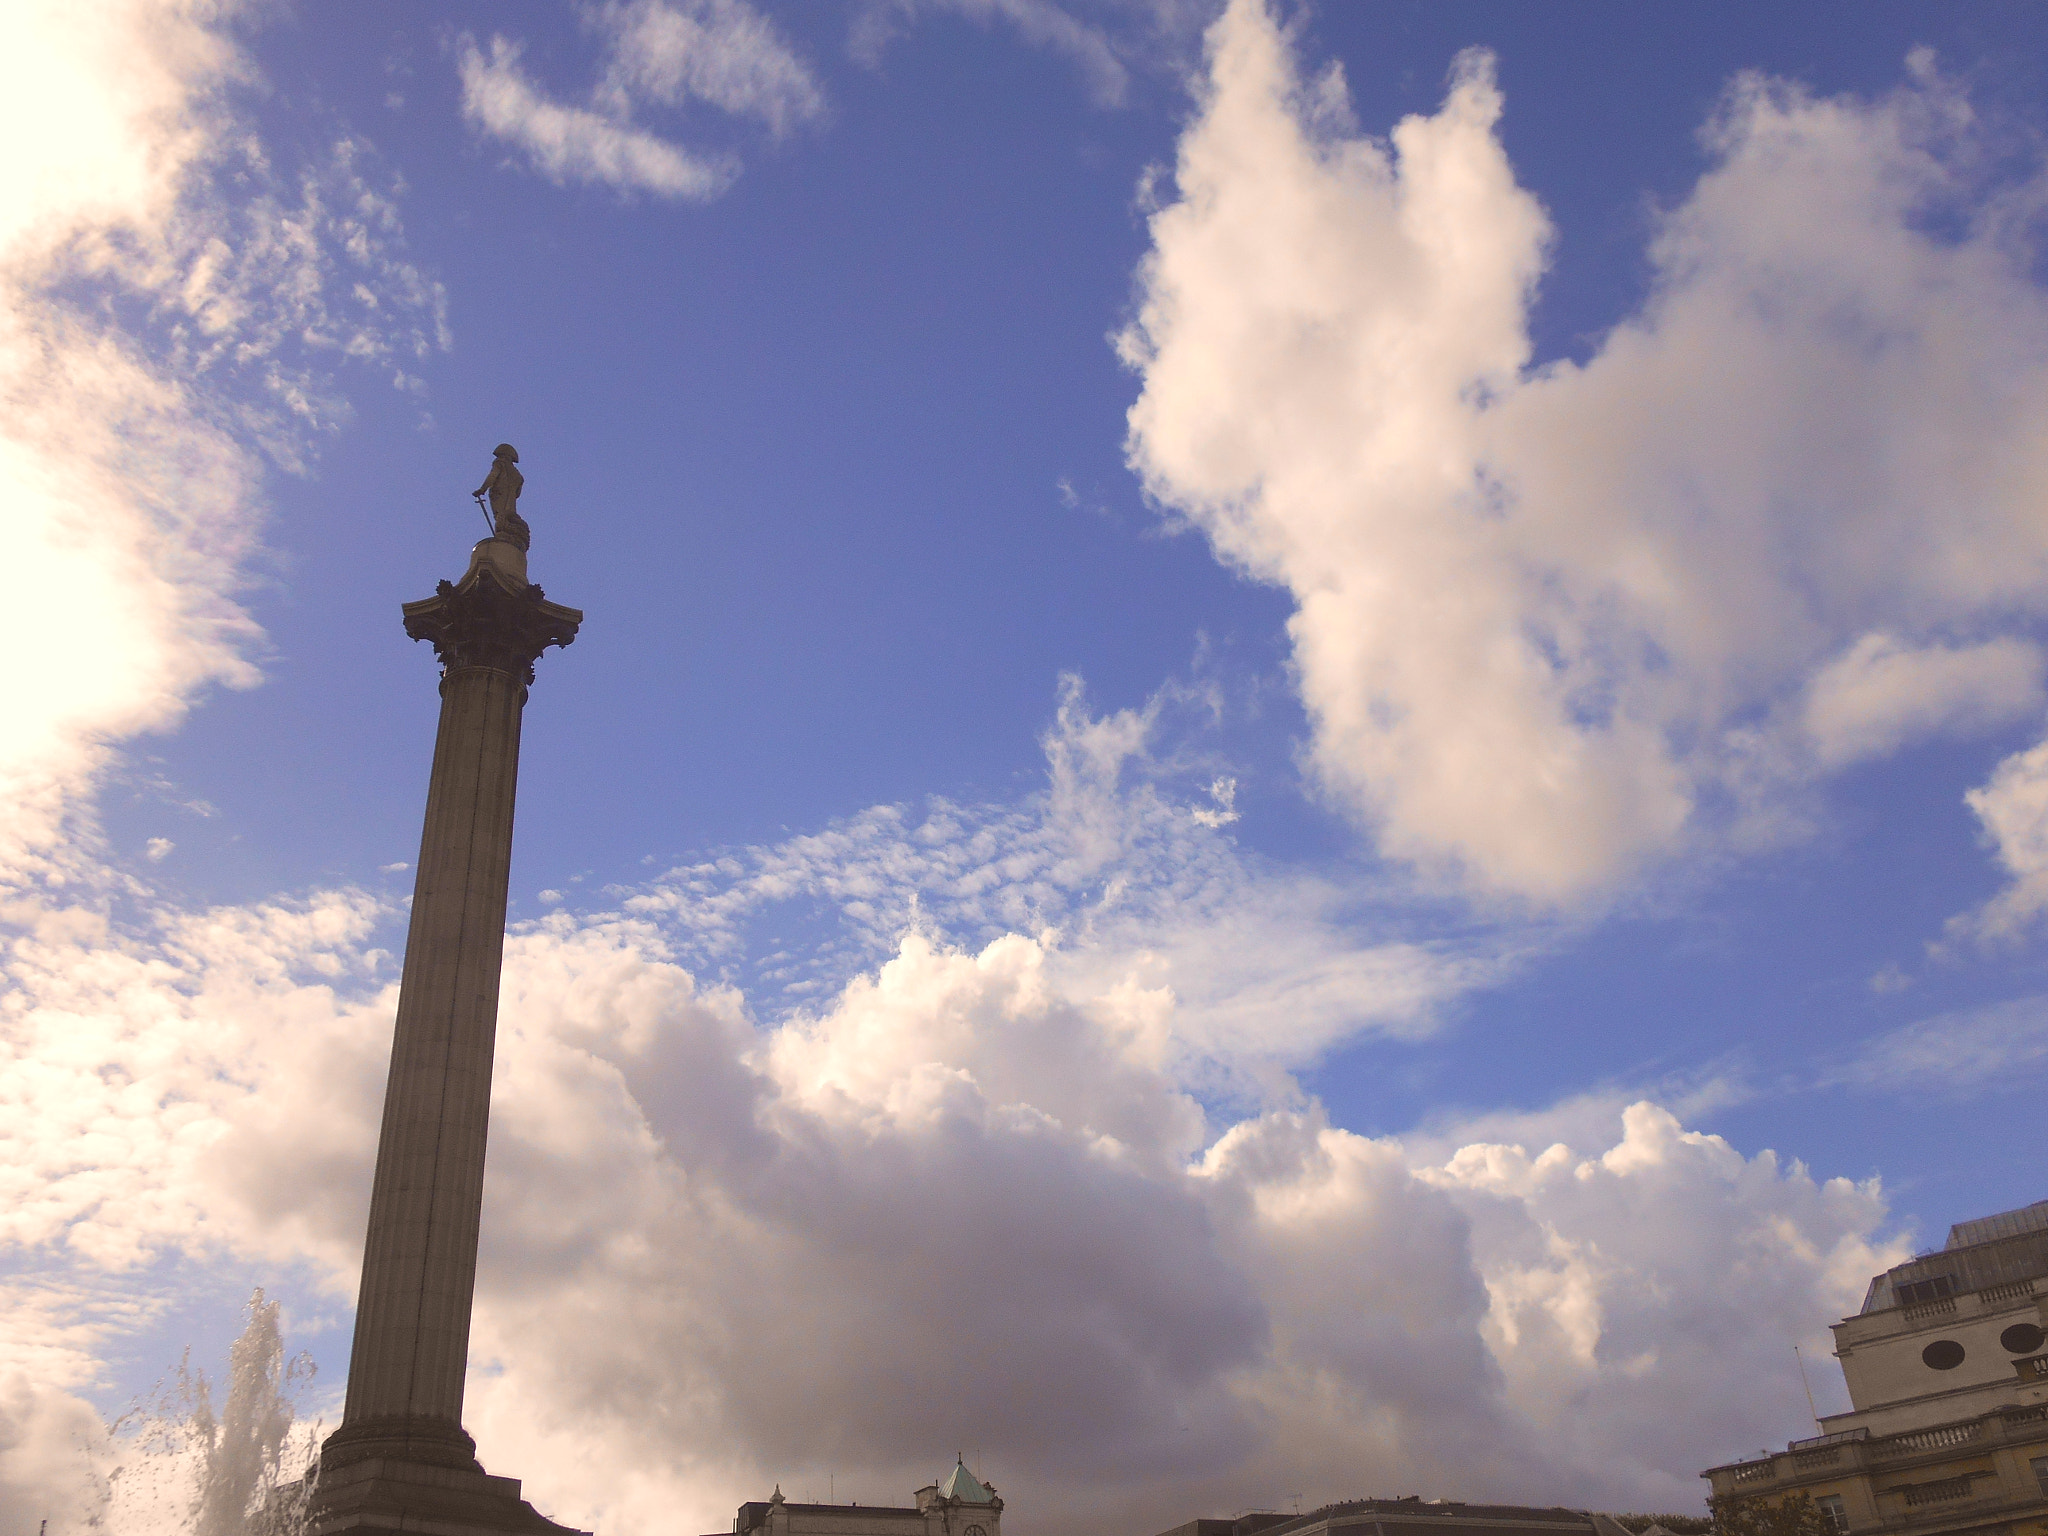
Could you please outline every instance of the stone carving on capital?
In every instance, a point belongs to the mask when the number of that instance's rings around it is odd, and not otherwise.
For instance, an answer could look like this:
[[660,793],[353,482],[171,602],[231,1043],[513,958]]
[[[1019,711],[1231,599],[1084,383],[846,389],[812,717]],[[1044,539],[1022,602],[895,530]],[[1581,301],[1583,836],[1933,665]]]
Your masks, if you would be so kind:
[[548,646],[568,646],[575,638],[583,617],[581,611],[546,601],[541,586],[510,579],[487,555],[484,547],[501,541],[483,540],[469,574],[459,583],[440,582],[435,597],[403,605],[404,627],[411,639],[430,641],[447,675],[468,668],[486,668],[512,674],[529,687],[535,682],[534,663]]

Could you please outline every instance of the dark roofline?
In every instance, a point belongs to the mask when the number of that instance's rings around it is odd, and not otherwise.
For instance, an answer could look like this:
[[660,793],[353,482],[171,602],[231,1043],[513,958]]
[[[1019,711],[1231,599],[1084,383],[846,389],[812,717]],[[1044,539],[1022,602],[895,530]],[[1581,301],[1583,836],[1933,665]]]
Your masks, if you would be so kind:
[[[2048,1198],[2024,1206],[1952,1224],[1945,1248],[1953,1249],[1993,1240],[1998,1236],[2016,1235],[2020,1232],[2048,1228]],[[1983,1228],[2013,1218],[2022,1219],[2015,1222],[2016,1231],[1996,1234],[1991,1238],[1966,1239],[1962,1235],[1966,1230]]]
[[855,1504],[817,1503],[799,1503],[785,1500],[782,1506],[786,1511],[815,1513],[826,1512],[848,1513],[856,1511],[863,1514],[907,1516],[922,1519],[922,1513],[916,1507],[878,1506],[862,1506]]
[[[922,1512],[914,1507],[841,1505],[837,1504],[794,1503],[784,1500],[780,1505],[787,1511],[814,1514],[830,1512],[844,1514],[873,1515],[885,1518],[895,1517],[923,1522]],[[737,1508],[732,1529],[737,1536],[765,1528],[776,1501],[757,1501],[748,1501]]]
[[1441,1519],[1468,1524],[1498,1524],[1504,1527],[1552,1524],[1591,1530],[1593,1518],[1589,1512],[1561,1507],[1534,1507],[1469,1504],[1456,1501],[1424,1502],[1418,1498],[1399,1499],[1365,1499],[1333,1503],[1276,1524],[1261,1527],[1257,1536],[1288,1536],[1334,1520],[1363,1516],[1403,1519]]
[[1898,1291],[1902,1285],[1943,1276],[1950,1281],[1954,1295],[1971,1294],[2024,1280],[2038,1280],[2048,1276],[2048,1228],[2039,1228],[1920,1254],[1873,1277],[1858,1316],[1899,1307]]

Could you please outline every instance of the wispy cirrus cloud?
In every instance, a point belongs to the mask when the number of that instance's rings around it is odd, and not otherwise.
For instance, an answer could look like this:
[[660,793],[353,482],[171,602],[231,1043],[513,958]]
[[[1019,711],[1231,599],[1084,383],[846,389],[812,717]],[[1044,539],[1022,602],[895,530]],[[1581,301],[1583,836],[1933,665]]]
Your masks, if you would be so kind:
[[680,198],[708,199],[723,191],[737,171],[729,161],[701,156],[648,131],[632,127],[609,114],[556,101],[539,89],[519,66],[519,45],[494,36],[487,56],[466,36],[457,47],[465,116],[488,133],[522,150],[534,168],[556,182],[586,182]]
[[1924,1019],[1872,1039],[1849,1062],[1823,1075],[1822,1084],[1916,1093],[1959,1094],[2036,1082],[2048,1066],[2048,994],[2017,998]]
[[486,133],[518,149],[533,168],[557,183],[578,182],[684,200],[706,200],[719,195],[739,172],[739,160],[730,153],[695,150],[635,123],[635,111],[649,107],[681,109],[697,101],[733,115],[755,117],[779,135],[824,111],[824,96],[811,72],[765,17],[741,0],[611,0],[583,11],[584,20],[602,41],[606,61],[586,106],[557,100],[524,72],[519,43],[494,34],[486,51],[467,33],[456,41],[456,60],[466,117]]
[[[447,345],[444,292],[407,254],[395,183],[365,141],[338,129],[304,159],[279,161],[241,113],[236,93],[253,74],[234,37],[242,6],[113,2],[88,8],[30,2],[0,10],[0,121],[13,148],[0,166],[0,470],[9,490],[1,514],[16,622],[53,642],[0,678],[0,895],[16,970],[4,982],[9,1009],[44,982],[58,1032],[0,1028],[5,1190],[0,1250],[11,1276],[0,1291],[0,1516],[11,1523],[93,1509],[105,1490],[93,1452],[106,1427],[85,1395],[107,1387],[109,1349],[155,1305],[127,1271],[180,1216],[115,1171],[142,1158],[199,1153],[206,1132],[176,1080],[195,1058],[157,1028],[161,1012],[126,1013],[119,1046],[99,1030],[114,1019],[77,989],[138,955],[107,915],[114,893],[142,894],[134,875],[103,863],[95,794],[131,737],[174,728],[209,687],[255,684],[266,639],[240,601],[265,518],[264,478],[274,467],[301,470],[350,409],[339,380],[365,367],[412,391],[423,360]],[[80,1050],[121,1060],[114,1078],[161,1110],[128,1124],[68,1118]],[[55,1253],[48,1240],[89,1209],[135,1231],[136,1244]],[[84,945],[42,973],[47,941]],[[33,1098],[34,1125],[13,1118]]]
[[591,24],[607,41],[607,62],[596,95],[623,117],[638,102],[679,108],[698,100],[731,114],[757,118],[778,136],[823,113],[826,99],[814,76],[768,19],[741,0],[700,0],[693,4],[662,0],[609,0],[588,15]]
[[1031,935],[1062,984],[1117,998],[1127,1028],[1158,1064],[1203,1062],[1240,1086],[1276,1066],[1299,1067],[1340,1042],[1366,1033],[1415,1038],[1432,1032],[1446,1006],[1511,974],[1558,937],[1540,924],[1476,924],[1443,907],[1418,907],[1408,882],[1357,875],[1349,881],[1266,863],[1227,836],[1235,790],[1187,740],[1201,701],[1171,686],[1139,708],[1091,714],[1080,678],[1068,675],[1044,740],[1047,786],[1010,804],[886,805],[780,844],[726,851],[669,871],[639,889],[602,892],[632,916],[664,923],[680,956],[747,990],[759,1008],[799,1009],[889,958],[909,931],[948,945],[979,946],[1011,933]]
[[31,633],[66,636],[32,667],[11,667],[0,681],[0,884],[58,878],[94,839],[88,793],[122,737],[172,727],[207,685],[252,685],[263,638],[236,598],[262,522],[261,480],[269,465],[298,469],[349,408],[334,379],[348,366],[373,366],[407,389],[421,360],[448,342],[441,286],[408,260],[392,184],[365,143],[343,132],[299,166],[278,165],[238,116],[231,94],[248,69],[229,32],[239,9],[111,3],[85,15],[55,4],[9,7],[0,23],[0,121],[15,148],[0,168],[0,471],[10,489],[4,514],[18,620]]
[[931,15],[955,15],[985,25],[1004,24],[1025,43],[1066,55],[1079,68],[1096,102],[1107,107],[1122,104],[1129,88],[1130,73],[1111,32],[1100,23],[1083,20],[1072,8],[1047,0],[865,0],[855,17],[851,40],[854,57],[871,66],[879,62],[892,35]]

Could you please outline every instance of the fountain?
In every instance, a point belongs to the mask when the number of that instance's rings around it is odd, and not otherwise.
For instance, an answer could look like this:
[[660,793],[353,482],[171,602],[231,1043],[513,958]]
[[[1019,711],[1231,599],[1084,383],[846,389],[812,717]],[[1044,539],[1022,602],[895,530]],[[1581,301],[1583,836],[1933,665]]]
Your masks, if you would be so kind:
[[300,1403],[317,1371],[309,1354],[286,1355],[280,1327],[281,1306],[257,1287],[247,1304],[244,1330],[230,1346],[223,1403],[216,1412],[213,1381],[192,1368],[188,1349],[175,1372],[111,1425],[103,1457],[111,1463],[101,1482],[101,1509],[86,1519],[87,1526],[114,1532],[159,1531],[172,1519],[193,1536],[299,1536],[315,1478],[314,1458],[321,1424],[300,1425]]

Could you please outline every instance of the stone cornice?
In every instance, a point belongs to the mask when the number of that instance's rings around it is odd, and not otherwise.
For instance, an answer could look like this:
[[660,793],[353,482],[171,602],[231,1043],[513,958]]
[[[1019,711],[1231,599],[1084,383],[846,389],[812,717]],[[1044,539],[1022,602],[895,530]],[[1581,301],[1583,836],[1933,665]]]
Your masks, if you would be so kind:
[[508,560],[498,559],[486,547],[502,541],[483,540],[468,572],[459,583],[440,581],[435,596],[403,605],[403,624],[410,638],[432,642],[446,675],[467,668],[486,668],[510,674],[529,686],[535,681],[534,662],[548,646],[568,646],[575,638],[583,618],[582,611],[547,601],[540,586],[521,581]]

